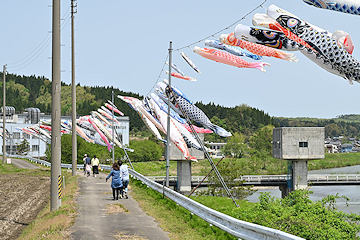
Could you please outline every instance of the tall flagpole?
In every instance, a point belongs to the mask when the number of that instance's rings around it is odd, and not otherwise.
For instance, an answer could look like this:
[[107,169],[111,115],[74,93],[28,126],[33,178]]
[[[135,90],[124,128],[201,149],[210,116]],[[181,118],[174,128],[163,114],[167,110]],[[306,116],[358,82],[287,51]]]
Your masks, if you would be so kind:
[[53,14],[52,37],[52,110],[51,119],[52,123],[51,138],[51,208],[50,206],[51,211],[57,210],[61,205],[61,191],[60,180],[62,179],[61,174],[61,130],[60,126],[61,122],[61,71],[60,28],[60,0],[53,0]]
[[76,93],[75,74],[75,56],[74,25],[74,14],[76,13],[76,9],[75,12],[73,8],[77,6],[73,4],[75,0],[71,0],[71,38],[72,66],[72,71],[71,69],[72,75],[72,176],[76,176],[77,162],[77,144],[76,123]]
[[4,65],[3,68],[3,109],[2,107],[3,113],[3,135],[2,133],[3,139],[3,164],[7,163],[6,162],[5,160],[6,158],[6,129],[5,125],[6,119],[6,113],[5,109],[6,103],[6,65]]
[[[115,132],[114,128],[115,122],[114,107],[112,107],[113,122],[112,120],[113,124],[112,125],[112,139],[113,145],[112,156],[113,164],[115,161],[115,150],[114,135],[114,130]],[[112,91],[112,101],[114,104],[114,91]]]
[[170,136],[170,99],[171,81],[171,73],[172,55],[172,41],[170,41],[169,54],[169,74],[168,78],[169,82],[169,91],[167,91],[168,105],[167,127],[167,134],[166,153],[166,187],[169,187],[169,178],[170,156],[170,141],[171,143]]

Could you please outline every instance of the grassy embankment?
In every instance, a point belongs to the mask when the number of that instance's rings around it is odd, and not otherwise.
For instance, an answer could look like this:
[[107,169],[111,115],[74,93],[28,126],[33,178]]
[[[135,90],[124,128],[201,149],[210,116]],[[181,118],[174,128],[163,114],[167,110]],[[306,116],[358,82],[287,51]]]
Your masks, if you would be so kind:
[[[209,225],[209,223],[195,215],[191,214],[188,210],[178,205],[169,199],[162,197],[164,196],[148,187],[137,180],[131,180],[131,187],[133,191],[131,193],[134,199],[139,202],[140,205],[145,212],[157,219],[161,228],[169,233],[170,238],[174,240],[191,239],[205,240],[228,239],[238,239],[218,228]],[[217,208],[221,205],[233,208],[234,206],[230,199],[224,198],[216,198],[214,208],[217,204]],[[247,203],[243,201],[239,201],[241,206],[245,206]]]
[[[209,227],[208,223],[167,199],[164,199],[162,195],[156,192],[137,181],[133,180],[131,184],[133,190],[132,195],[139,203],[144,210],[150,215],[156,218],[160,225],[164,230],[169,232],[171,239],[237,239],[215,227]],[[74,198],[78,185],[75,177],[72,177],[70,173],[64,172],[66,179],[66,187],[63,192],[62,206],[57,211],[51,212],[49,204],[38,216],[37,219],[26,228],[20,238],[21,239],[47,238],[50,239],[65,239],[67,234],[66,229],[73,225],[75,211]],[[286,161],[271,158],[264,161],[257,161],[253,162],[249,159],[225,159],[222,161],[229,161],[244,168],[244,174],[286,174]],[[326,154],[326,159],[309,161],[309,170],[325,168],[329,168],[356,165],[360,164],[360,153],[350,153],[348,154]],[[154,161],[156,162],[137,163],[133,163],[136,170],[145,175],[165,175],[165,161]],[[202,197],[201,202],[206,202],[208,206],[225,213],[234,207],[230,199],[209,197],[206,201],[206,197]],[[202,175],[211,169],[207,160],[203,160],[192,164],[192,175]],[[171,162],[170,175],[176,175],[176,166],[175,162]],[[242,208],[251,203],[244,201],[237,201]],[[214,159],[215,164],[221,159]],[[15,168],[13,171],[21,171]],[[48,169],[47,174],[51,175]]]
[[[287,174],[287,160],[275,159],[270,157],[265,160],[255,160],[247,158],[236,159],[228,158],[223,159],[222,162],[231,162],[234,166],[234,168],[239,169],[242,175],[268,175]],[[360,165],[360,153],[346,153],[328,154],[327,152],[324,159],[308,161],[308,170],[312,170],[321,169],[343,167],[347,166]],[[152,162],[134,162],[133,165],[136,171],[147,176],[165,176],[166,171],[165,166],[165,161],[154,161]],[[208,161],[209,160],[200,160],[200,161],[192,163],[192,176],[205,175],[212,169]],[[170,175],[175,176],[177,171],[176,169],[177,165],[175,161],[170,161]],[[213,159],[215,164],[221,159]]]

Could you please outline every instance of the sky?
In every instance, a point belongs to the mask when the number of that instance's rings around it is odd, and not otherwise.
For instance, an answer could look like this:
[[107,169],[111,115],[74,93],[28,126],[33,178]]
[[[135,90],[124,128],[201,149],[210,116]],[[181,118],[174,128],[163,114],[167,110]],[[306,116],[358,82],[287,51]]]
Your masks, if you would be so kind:
[[[153,91],[156,82],[168,78],[165,72],[169,67],[164,64],[168,57],[170,41],[172,41],[172,61],[187,75],[197,79],[196,83],[172,77],[172,84],[178,87],[194,102],[201,101],[205,104],[211,102],[227,107],[232,107],[243,104],[263,111],[273,117],[300,117],[333,118],[340,115],[351,114],[360,114],[360,83],[354,82],[353,87],[344,79],[324,70],[298,52],[293,52],[299,60],[295,63],[265,56],[262,61],[272,64],[264,73],[256,69],[239,68],[208,60],[193,52],[194,46],[205,47],[203,39],[218,39],[220,35],[233,32],[237,21],[244,25],[252,26],[252,18],[255,13],[266,13],[266,8],[273,4],[286,10],[314,25],[330,31],[343,30],[349,33],[355,46],[353,56],[360,60],[360,16],[353,15],[316,8],[306,4],[301,0],[267,0],[262,7],[258,7],[264,0],[229,0],[225,2],[219,2],[200,0],[195,1],[185,0],[178,1],[168,0],[146,0],[130,1],[122,0],[84,1],[78,0],[75,17],[75,40],[76,84],[83,86],[112,86],[126,92],[137,93],[144,96]],[[0,19],[2,26],[0,30],[0,66],[7,64],[7,71],[13,74],[43,76],[51,80],[51,56],[52,0],[6,0],[0,2],[0,8],[3,9]],[[61,0],[62,27],[61,38],[61,81],[71,84],[71,39],[70,0]],[[200,70],[200,74],[194,71],[180,56],[182,50]],[[254,61],[248,58],[243,59],[247,61]],[[255,8],[258,8],[246,17]]]

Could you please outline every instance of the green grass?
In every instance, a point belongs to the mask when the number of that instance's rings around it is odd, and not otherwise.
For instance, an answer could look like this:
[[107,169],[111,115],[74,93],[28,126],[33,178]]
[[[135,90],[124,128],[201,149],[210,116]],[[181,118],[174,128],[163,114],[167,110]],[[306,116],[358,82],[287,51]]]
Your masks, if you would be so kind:
[[[146,185],[137,180],[131,180],[132,195],[144,210],[150,215],[157,219],[161,228],[166,231],[168,231],[171,239],[179,240],[182,239],[214,240],[221,239],[227,240],[228,239],[238,239],[214,226],[210,226],[208,223],[184,208],[178,205],[171,200],[163,197],[163,195],[151,189],[146,187]],[[230,206],[234,206],[234,204],[230,202]]]

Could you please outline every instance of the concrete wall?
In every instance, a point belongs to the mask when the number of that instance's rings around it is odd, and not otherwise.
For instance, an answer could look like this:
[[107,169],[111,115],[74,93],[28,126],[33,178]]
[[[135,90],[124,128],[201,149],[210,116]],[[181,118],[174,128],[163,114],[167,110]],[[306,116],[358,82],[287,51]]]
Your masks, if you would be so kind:
[[323,127],[282,127],[280,128],[275,128],[273,131],[273,154],[274,158],[294,160],[295,159],[301,159],[305,160],[314,159],[321,159],[325,157],[324,142],[325,132]]
[[[185,160],[183,153],[177,148],[175,144],[171,142],[169,151],[170,153],[170,160]],[[194,148],[189,148],[189,151],[191,155],[195,157],[199,160],[204,159],[204,153],[201,151]],[[198,133],[199,136],[202,142],[204,142],[204,134],[202,133]],[[166,153],[166,148],[165,150],[165,155]]]
[[299,160],[295,160],[293,161],[292,162],[292,171],[293,175],[292,184],[292,190],[305,189],[308,187],[308,174],[307,161]]

